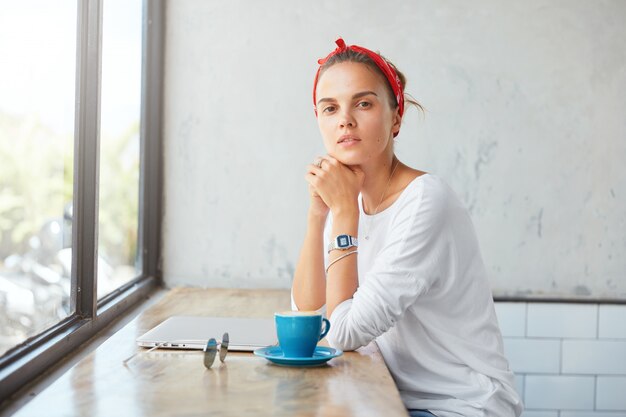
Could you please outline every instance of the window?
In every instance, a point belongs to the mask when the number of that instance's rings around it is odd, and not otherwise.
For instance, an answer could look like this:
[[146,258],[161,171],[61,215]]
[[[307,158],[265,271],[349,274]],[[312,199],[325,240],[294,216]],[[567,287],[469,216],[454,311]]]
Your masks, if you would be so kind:
[[98,278],[97,295],[101,298],[137,276],[137,251],[140,144],[139,140],[141,88],[141,28],[142,5],[140,0],[106,0],[103,5],[102,64],[102,88],[100,142],[98,257]]
[[75,1],[50,2],[30,0],[17,2],[0,2],[0,31],[0,260],[0,355],[70,314],[71,224],[71,212],[73,192],[73,158],[77,5]]
[[158,263],[159,257],[161,188],[160,141],[163,1],[90,0],[49,2],[32,0],[17,2],[0,1],[0,189],[0,401],[7,398],[107,325],[160,283]]

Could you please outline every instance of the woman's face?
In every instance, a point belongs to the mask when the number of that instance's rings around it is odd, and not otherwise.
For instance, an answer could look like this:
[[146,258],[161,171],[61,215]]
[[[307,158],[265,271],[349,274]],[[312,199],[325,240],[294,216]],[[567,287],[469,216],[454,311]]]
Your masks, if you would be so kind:
[[364,64],[349,62],[343,62],[332,66],[325,71],[318,81],[316,93],[317,100],[318,124],[328,153],[346,165],[363,165],[378,158],[391,156],[393,150],[393,134],[399,130],[401,119],[396,108],[390,107],[389,94],[383,77]]

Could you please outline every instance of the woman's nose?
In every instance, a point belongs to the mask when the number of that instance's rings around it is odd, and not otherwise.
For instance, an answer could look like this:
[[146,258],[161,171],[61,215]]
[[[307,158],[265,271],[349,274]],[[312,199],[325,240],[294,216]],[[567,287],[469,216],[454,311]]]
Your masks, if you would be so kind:
[[343,112],[340,119],[340,128],[348,128],[348,127],[352,128],[356,126],[356,122],[355,120],[349,112]]

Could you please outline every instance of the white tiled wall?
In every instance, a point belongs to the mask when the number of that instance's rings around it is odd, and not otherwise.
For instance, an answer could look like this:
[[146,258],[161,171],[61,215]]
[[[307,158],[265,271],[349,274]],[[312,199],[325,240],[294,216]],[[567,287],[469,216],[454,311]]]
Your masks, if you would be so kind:
[[497,302],[496,310],[504,339],[505,353],[516,376],[516,383],[525,405],[524,417],[626,417],[626,305],[569,304],[565,303],[529,303]]

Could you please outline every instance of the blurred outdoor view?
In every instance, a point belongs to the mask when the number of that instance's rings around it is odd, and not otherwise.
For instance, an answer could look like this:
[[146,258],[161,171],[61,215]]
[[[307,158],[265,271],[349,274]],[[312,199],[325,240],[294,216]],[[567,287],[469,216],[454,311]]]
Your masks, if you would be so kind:
[[[76,60],[77,0],[49,2],[41,0],[15,1],[0,0],[0,355],[69,315],[70,305],[74,135]],[[103,15],[101,127],[97,298],[104,296],[138,275],[137,266],[138,195],[139,179],[139,130],[141,74],[141,1],[104,0]]]

